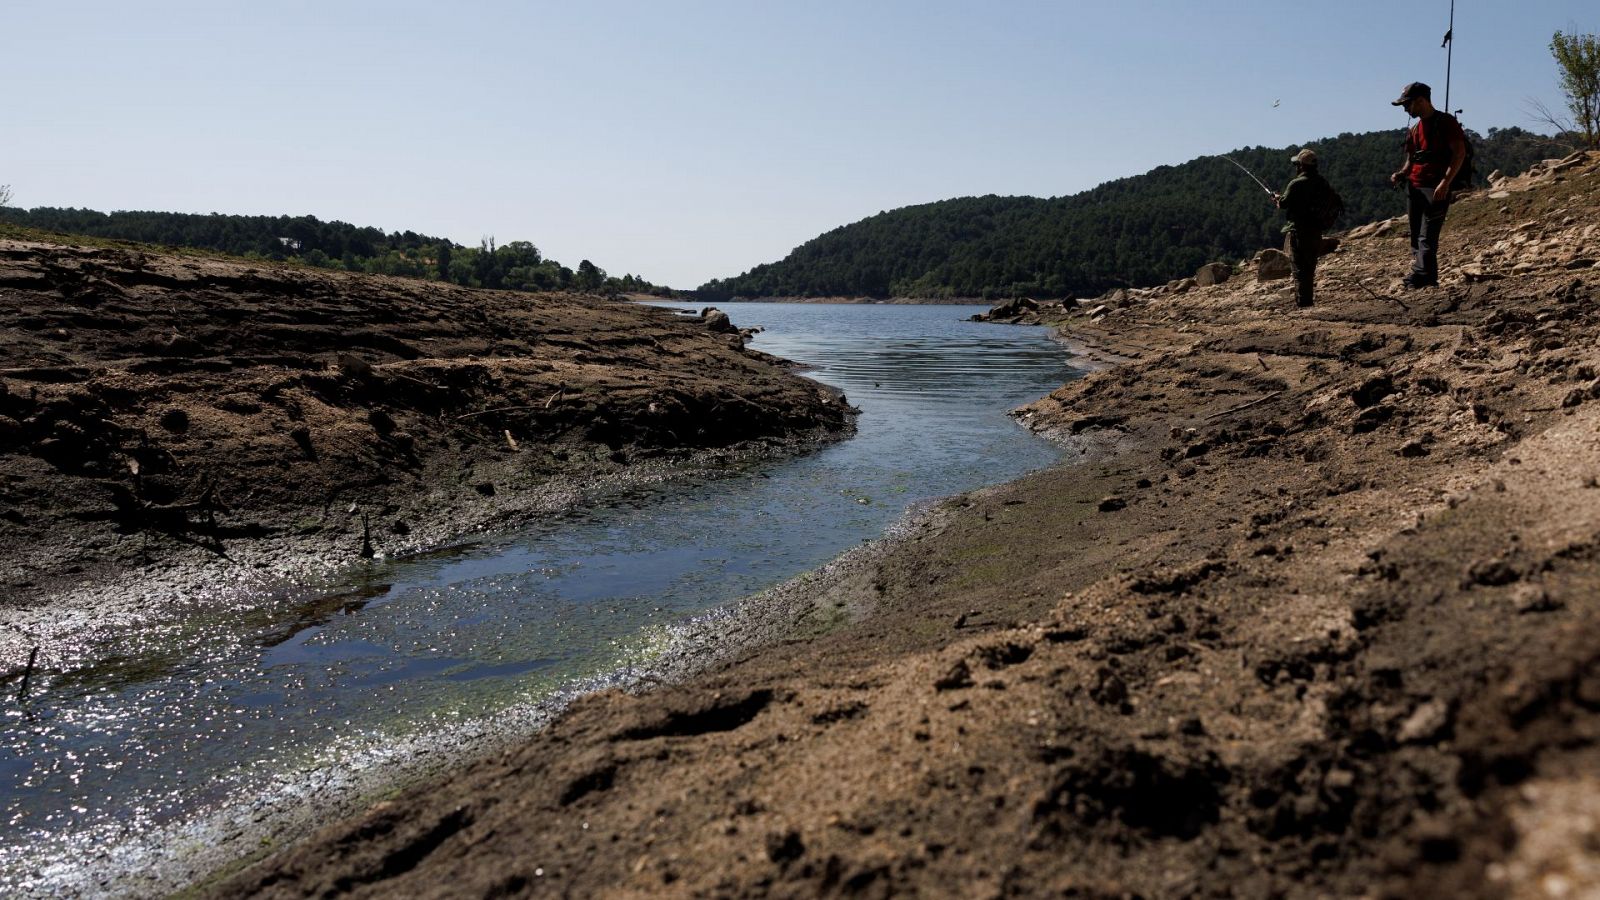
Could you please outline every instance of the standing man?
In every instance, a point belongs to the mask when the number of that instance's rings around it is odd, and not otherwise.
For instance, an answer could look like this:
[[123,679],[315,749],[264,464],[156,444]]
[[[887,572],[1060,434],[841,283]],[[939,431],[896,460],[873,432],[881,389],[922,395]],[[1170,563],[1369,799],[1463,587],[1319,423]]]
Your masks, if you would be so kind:
[[1288,220],[1284,227],[1297,290],[1296,302],[1299,307],[1313,306],[1315,266],[1321,252],[1325,212],[1332,190],[1318,170],[1318,158],[1314,151],[1307,147],[1290,158],[1296,169],[1296,175],[1274,199],[1278,207],[1284,211]]
[[1405,143],[1406,160],[1402,168],[1391,175],[1391,185],[1407,180],[1409,226],[1413,260],[1412,273],[1404,279],[1405,287],[1413,289],[1438,285],[1437,254],[1440,236],[1451,200],[1451,184],[1466,162],[1467,142],[1459,122],[1447,112],[1436,110],[1431,101],[1431,87],[1419,82],[1407,85],[1392,105],[1401,106],[1418,121],[1408,132]]

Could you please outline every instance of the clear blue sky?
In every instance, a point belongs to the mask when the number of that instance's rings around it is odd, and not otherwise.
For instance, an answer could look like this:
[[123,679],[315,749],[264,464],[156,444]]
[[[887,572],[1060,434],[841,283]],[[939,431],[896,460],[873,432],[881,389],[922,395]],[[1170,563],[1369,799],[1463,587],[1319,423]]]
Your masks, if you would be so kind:
[[[1073,2],[811,0],[791,3],[600,0],[553,2],[230,2],[11,0],[0,12],[0,184],[12,185],[15,205],[303,215],[450,237],[459,242],[529,240],[570,267],[586,257],[607,270],[686,288],[775,259],[821,232],[894,207],[980,193],[1062,196],[1153,167],[1244,146],[1296,144],[1329,135],[1402,126],[1405,116],[1388,104],[1408,80],[1428,80],[1442,104],[1449,0],[1285,4],[1172,0]],[[1600,31],[1595,0],[1458,0],[1452,101],[1469,127],[1529,126],[1528,97],[1561,107],[1548,42],[1553,30]]]

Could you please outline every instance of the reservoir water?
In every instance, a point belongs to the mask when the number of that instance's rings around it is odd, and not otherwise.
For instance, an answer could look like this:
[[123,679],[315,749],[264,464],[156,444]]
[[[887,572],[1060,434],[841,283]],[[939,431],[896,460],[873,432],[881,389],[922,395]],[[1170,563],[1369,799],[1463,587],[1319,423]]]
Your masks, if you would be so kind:
[[1042,330],[965,322],[980,307],[774,304],[734,304],[727,308],[737,325],[765,327],[752,347],[809,365],[808,376],[841,389],[861,411],[856,436],[796,458],[739,463],[694,483],[670,482],[611,496],[603,504],[419,557],[373,561],[321,593],[291,592],[248,605],[195,603],[91,649],[77,667],[36,680],[25,705],[6,697],[0,722],[0,895],[119,892],[128,884],[98,880],[149,864],[149,835],[182,833],[185,824],[240,810],[241,821],[262,815],[260,796],[275,786],[278,800],[337,781],[343,769],[398,764],[395,749],[444,730],[491,730],[515,710],[590,684],[650,653],[673,625],[796,576],[883,532],[918,502],[1011,479],[1055,460],[1055,448],[1010,421],[1005,411],[1044,394],[1077,374],[1066,352]]

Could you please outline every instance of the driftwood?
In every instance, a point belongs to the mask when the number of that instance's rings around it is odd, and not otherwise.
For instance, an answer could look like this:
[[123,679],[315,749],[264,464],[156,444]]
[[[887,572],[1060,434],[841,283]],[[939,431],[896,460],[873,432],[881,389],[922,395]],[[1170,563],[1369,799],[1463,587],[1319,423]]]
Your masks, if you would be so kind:
[[1217,418],[1254,406],[1272,399],[1284,393],[1284,390],[1278,390],[1246,403],[1235,406],[1228,409],[1211,414],[1205,417],[1206,420]]
[[30,653],[29,659],[26,667],[24,671],[18,696],[18,702],[21,703],[25,701],[28,693],[31,677],[34,671],[39,650],[39,646],[35,646]]

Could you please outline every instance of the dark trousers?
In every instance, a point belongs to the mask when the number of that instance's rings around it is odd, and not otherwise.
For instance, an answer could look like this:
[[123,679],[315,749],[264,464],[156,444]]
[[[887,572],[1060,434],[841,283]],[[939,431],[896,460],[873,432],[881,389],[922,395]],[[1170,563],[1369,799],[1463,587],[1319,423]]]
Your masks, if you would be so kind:
[[1309,306],[1313,305],[1315,268],[1320,254],[1323,241],[1319,231],[1297,226],[1288,233],[1287,249],[1290,256],[1297,292],[1297,306]]
[[1412,282],[1419,284],[1436,284],[1438,280],[1438,268],[1437,255],[1440,237],[1450,205],[1449,199],[1435,204],[1432,198],[1432,192],[1410,185],[1408,189],[1408,210],[1410,242],[1413,253]]

